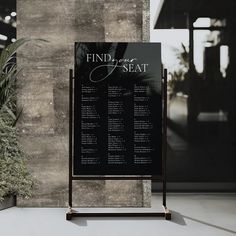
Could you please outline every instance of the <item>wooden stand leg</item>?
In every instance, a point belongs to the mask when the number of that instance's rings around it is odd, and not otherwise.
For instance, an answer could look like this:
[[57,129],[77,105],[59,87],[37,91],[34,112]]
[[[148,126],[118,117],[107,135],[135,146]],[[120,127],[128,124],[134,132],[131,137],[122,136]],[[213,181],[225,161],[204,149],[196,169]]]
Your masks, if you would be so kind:
[[72,180],[72,142],[73,136],[72,138],[73,132],[72,128],[73,129],[72,125],[73,121],[72,115],[73,117],[73,70],[69,70],[69,187],[68,191],[69,199],[69,209],[67,213],[66,214],[66,220],[71,220],[72,218]]
[[163,206],[165,214],[165,219],[167,220],[171,220],[171,213],[167,207]]
[[69,221],[72,219],[72,216],[70,212],[67,212],[66,215],[66,220]]

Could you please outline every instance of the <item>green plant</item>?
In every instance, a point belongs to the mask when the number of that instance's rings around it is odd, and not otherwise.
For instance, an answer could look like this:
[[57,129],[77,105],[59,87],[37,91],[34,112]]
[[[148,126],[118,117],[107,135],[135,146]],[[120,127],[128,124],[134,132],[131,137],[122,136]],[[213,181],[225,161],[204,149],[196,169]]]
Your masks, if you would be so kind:
[[14,126],[16,123],[21,113],[22,109],[17,113],[16,100],[16,79],[19,74],[22,70],[22,68],[19,68],[16,63],[16,57],[15,57],[17,50],[21,47],[26,43],[31,41],[35,41],[48,42],[48,41],[41,39],[34,39],[34,40],[26,38],[19,39],[2,50],[0,57],[0,117],[8,124]]
[[11,195],[15,195],[27,198],[31,196],[32,192],[32,189],[34,185],[34,180],[29,172],[26,167],[25,161],[27,157],[19,143],[18,138],[17,131],[16,127],[9,126],[4,122],[0,119],[0,201],[4,199],[7,196]]
[[21,69],[17,67],[16,62],[15,54],[18,49],[24,44],[30,40],[28,39],[22,38],[11,44],[2,50],[2,52],[0,56],[0,115],[1,119],[5,121],[6,123],[10,125],[14,125],[17,121],[20,114],[20,111],[17,115],[16,102],[16,93],[15,84],[17,76],[21,71]]
[[34,185],[33,179],[26,167],[25,160],[26,160],[26,156],[19,143],[17,130],[15,126],[21,112],[17,113],[16,102],[16,78],[22,69],[17,68],[15,54],[20,47],[31,39],[22,38],[3,49],[0,58],[0,200],[3,200],[6,196],[13,195],[21,196],[26,198],[31,196],[31,192]]

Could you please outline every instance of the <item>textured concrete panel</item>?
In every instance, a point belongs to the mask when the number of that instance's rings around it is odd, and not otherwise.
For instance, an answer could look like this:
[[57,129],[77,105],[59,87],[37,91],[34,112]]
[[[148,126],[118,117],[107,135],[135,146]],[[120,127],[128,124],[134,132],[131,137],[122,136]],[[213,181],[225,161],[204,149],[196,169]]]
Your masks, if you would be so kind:
[[18,93],[19,97],[18,102],[23,108],[24,114],[21,118],[21,123],[25,123],[21,130],[25,135],[41,135],[46,135],[54,134],[54,127],[56,126],[54,117],[55,115],[55,111],[53,105],[53,92],[54,84],[53,75],[53,71],[49,70],[25,69],[20,81]]
[[145,42],[149,42],[150,40],[150,1],[148,0],[143,0],[143,3],[142,8],[143,6],[142,14],[143,12],[142,17],[142,41]]
[[[73,67],[73,53],[75,41],[141,41],[149,36],[143,36],[143,26],[144,18],[148,18],[147,11],[147,5],[143,6],[143,1],[137,0],[120,1],[116,0],[36,0],[17,0],[17,18],[18,22],[17,31],[17,37],[43,38],[50,42],[42,43],[30,42],[18,54],[18,64],[24,68],[24,72],[18,79],[19,90],[18,95],[18,104],[23,107],[23,114],[18,125],[21,132],[21,142],[27,152],[32,157],[27,164],[38,182],[33,198],[26,200],[19,199],[19,206],[67,206],[68,198],[68,82],[68,70]],[[144,181],[75,181],[74,186],[73,198],[75,206],[148,206],[150,202],[150,182]],[[145,17],[142,13],[145,8]]]
[[131,0],[127,1],[121,1],[117,2],[117,1],[106,0],[104,6],[105,9],[104,16],[105,40],[109,42],[123,42],[121,41],[130,42],[142,42],[142,27],[137,27],[142,25],[142,1]]

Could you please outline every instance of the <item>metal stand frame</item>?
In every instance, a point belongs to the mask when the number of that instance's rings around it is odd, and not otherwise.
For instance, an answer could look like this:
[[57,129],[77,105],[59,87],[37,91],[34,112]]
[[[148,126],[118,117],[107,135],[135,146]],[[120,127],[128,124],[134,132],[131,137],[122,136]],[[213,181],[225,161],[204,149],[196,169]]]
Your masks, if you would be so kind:
[[[164,100],[163,107],[163,138],[162,169],[162,175],[158,176],[110,176],[73,176],[72,170],[73,166],[72,160],[73,156],[73,95],[73,87],[74,81],[73,72],[72,68],[69,72],[69,210],[66,214],[66,220],[70,220],[74,217],[163,217],[167,220],[171,220],[171,213],[168,209],[166,205],[166,167],[167,145],[167,71],[168,70],[164,69],[163,82],[163,96]],[[157,180],[162,182],[162,196],[163,212],[130,212],[104,213],[106,212],[100,213],[81,213],[76,211],[72,209],[72,184],[73,180]]]

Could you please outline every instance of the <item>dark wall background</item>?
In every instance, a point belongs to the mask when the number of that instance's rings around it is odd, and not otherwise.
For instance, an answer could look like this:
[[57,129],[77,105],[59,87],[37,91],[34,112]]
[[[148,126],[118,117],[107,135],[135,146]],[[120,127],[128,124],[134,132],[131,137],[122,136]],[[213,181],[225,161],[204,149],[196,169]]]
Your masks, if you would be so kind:
[[[173,183],[178,182],[175,186],[171,184],[171,189],[185,189],[186,185],[180,185],[179,183],[189,183],[188,188],[194,190],[199,189],[211,191],[236,190],[236,99],[236,78],[235,41],[236,35],[235,31],[236,21],[235,11],[236,7],[236,2],[232,0],[221,1],[217,0],[165,0],[155,24],[155,30],[175,30],[178,35],[178,29],[187,29],[189,45],[185,45],[185,52],[183,47],[177,49],[178,54],[179,68],[183,68],[185,63],[186,73],[179,69],[178,73],[182,72],[184,76],[173,75],[173,71],[170,67],[169,82],[168,121],[168,181]],[[224,76],[222,74],[220,70],[220,63],[221,59],[220,48],[222,46],[227,47],[229,54],[229,64]],[[197,50],[201,51],[202,44],[204,48],[202,55],[203,61],[203,72],[196,71],[196,63],[194,59],[195,54],[199,55]],[[199,31],[208,33],[206,38],[204,44],[196,36]],[[199,18],[208,19],[209,23],[196,26],[193,25]]]

